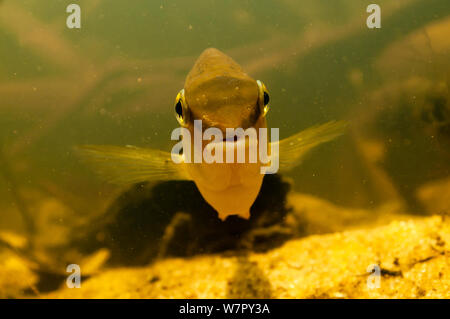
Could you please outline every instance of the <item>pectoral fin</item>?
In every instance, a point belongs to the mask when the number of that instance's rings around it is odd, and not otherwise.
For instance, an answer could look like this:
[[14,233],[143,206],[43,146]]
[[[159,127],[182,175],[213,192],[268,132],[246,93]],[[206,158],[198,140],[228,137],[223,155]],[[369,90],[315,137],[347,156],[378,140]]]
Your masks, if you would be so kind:
[[300,164],[303,156],[311,149],[323,143],[330,141],[343,134],[347,125],[347,121],[331,121],[321,125],[312,127],[298,133],[283,140],[279,141],[279,171],[287,171]]
[[164,151],[140,148],[131,146],[122,147],[105,145],[84,145],[76,147],[76,152],[89,163],[93,165],[97,173],[107,181],[118,184],[131,184],[145,181],[182,180],[190,179],[181,160],[181,156],[173,154],[174,157],[179,157],[181,164],[177,164],[171,159],[172,154]]

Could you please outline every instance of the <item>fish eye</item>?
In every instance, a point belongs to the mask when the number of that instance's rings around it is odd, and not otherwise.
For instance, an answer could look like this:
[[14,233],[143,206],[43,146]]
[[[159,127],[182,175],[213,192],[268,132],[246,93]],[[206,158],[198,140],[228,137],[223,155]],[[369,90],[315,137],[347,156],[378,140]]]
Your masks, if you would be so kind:
[[182,118],[183,116],[182,105],[180,100],[176,103],[175,108],[175,110],[178,116]]
[[265,116],[269,110],[269,105],[270,99],[268,91],[264,83],[259,80],[257,80],[258,87],[259,93],[259,103],[262,110],[263,117],[264,116]]
[[176,99],[175,100],[175,111],[177,120],[181,126],[186,126],[186,112],[187,108],[184,93],[184,89],[182,89],[177,95]]
[[267,106],[269,103],[270,99],[268,94],[265,90],[264,93],[264,106]]

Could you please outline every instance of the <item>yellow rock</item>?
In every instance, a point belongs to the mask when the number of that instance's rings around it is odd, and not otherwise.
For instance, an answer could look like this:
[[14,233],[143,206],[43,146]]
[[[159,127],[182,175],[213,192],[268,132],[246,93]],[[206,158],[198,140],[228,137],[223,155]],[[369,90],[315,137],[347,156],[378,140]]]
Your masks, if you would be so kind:
[[[250,252],[239,254],[228,254],[199,256],[188,259],[175,258],[162,260],[146,267],[136,268],[124,268],[108,270],[83,282],[80,289],[65,288],[42,297],[63,298],[264,298],[450,298],[450,220],[442,216],[435,216],[421,219],[392,222],[388,225],[369,229],[361,229],[324,235],[316,235],[287,242],[281,247],[262,254]],[[367,285],[368,281],[375,276],[367,271],[372,264],[380,267],[379,288]]]

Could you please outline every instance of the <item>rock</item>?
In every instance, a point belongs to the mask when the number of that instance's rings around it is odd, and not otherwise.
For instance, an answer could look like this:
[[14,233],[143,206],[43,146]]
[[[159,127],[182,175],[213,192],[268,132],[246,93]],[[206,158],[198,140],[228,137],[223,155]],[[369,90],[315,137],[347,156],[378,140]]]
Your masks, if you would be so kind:
[[286,217],[296,219],[291,228],[299,230],[296,234],[302,236],[343,231],[363,226],[369,227],[384,225],[394,220],[403,219],[412,217],[401,213],[403,207],[401,201],[389,201],[373,209],[353,208],[345,207],[337,205],[328,201],[311,195],[292,192],[288,197],[288,202],[292,209],[292,214]]
[[[149,266],[141,267],[111,269],[82,282],[80,289],[64,288],[41,297],[60,298],[258,298],[450,298],[450,220],[442,215],[418,219],[392,222],[385,226],[347,231],[324,235],[315,235],[299,239],[289,240],[282,246],[264,253],[247,252],[197,256],[190,258],[171,258],[157,261]],[[370,288],[367,283],[375,277],[369,272],[373,264],[380,269],[379,288]]]
[[424,206],[429,213],[450,214],[450,204],[449,200],[450,196],[450,178],[446,178],[435,181],[430,182],[423,185],[417,190],[417,196]]
[[7,298],[15,298],[23,296],[26,291],[35,290],[35,285],[37,281],[37,275],[33,272],[29,266],[29,263],[22,258],[14,254],[7,250],[0,250],[0,299]]

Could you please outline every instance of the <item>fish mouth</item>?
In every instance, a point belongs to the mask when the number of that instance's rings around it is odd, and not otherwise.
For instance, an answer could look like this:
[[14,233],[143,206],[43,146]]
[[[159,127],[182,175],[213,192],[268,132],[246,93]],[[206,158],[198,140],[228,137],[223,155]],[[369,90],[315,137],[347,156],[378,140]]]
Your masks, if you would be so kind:
[[223,142],[237,142],[238,140],[238,136],[234,135],[235,136],[231,137],[226,138],[228,137],[223,138]]
[[[221,140],[214,140],[207,143],[204,147],[214,147],[223,148],[224,155],[227,150],[228,150],[234,153],[239,148],[243,148],[246,153],[250,151],[249,148],[251,144],[249,136],[243,135],[239,135],[233,134],[232,136],[226,137],[226,136]],[[258,138],[256,137],[251,139],[254,143],[254,145],[258,145]]]

